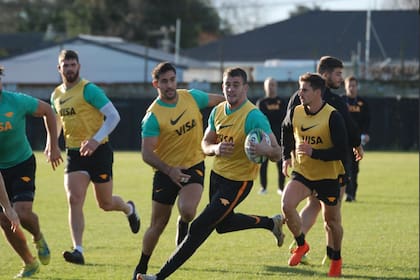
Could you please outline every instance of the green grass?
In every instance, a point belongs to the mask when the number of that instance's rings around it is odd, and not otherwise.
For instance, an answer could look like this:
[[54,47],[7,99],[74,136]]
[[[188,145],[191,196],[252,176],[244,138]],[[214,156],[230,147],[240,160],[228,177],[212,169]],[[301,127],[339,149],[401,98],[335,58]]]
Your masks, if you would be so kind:
[[[419,279],[419,169],[417,153],[373,152],[368,151],[360,167],[358,199],[356,203],[344,203],[343,208],[344,239],[342,250],[344,279]],[[114,193],[135,201],[142,217],[142,227],[139,234],[132,235],[123,214],[113,212],[105,213],[97,207],[91,187],[85,205],[86,228],[84,238],[86,266],[78,266],[65,263],[61,256],[62,251],[70,248],[71,244],[67,221],[67,206],[63,185],[63,167],[53,172],[45,162],[44,156],[37,152],[37,193],[34,208],[40,219],[41,227],[52,251],[52,259],[50,265],[41,267],[41,272],[33,279],[130,279],[140,253],[142,237],[150,221],[152,169],[142,162],[140,152],[116,152],[115,157],[114,176],[115,182]],[[325,241],[321,218],[306,238],[311,246],[310,256],[313,264],[309,266],[288,267],[287,262],[289,255],[287,248],[292,240],[290,232],[285,228],[286,238],[284,248],[276,248],[273,234],[264,230],[249,230],[222,235],[213,233],[190,260],[170,277],[170,279],[277,279],[324,279],[328,268],[320,266],[325,249]],[[237,210],[249,214],[273,215],[280,212],[280,198],[275,191],[274,164],[269,164],[269,193],[265,196],[257,195],[259,187],[257,180],[253,191],[245,202]],[[170,222],[161,238],[150,262],[149,271],[156,272],[174,250],[176,207]],[[2,237],[0,243],[0,279],[10,279],[20,270],[21,261]],[[208,202],[208,185],[207,182],[200,209]],[[31,251],[35,252],[34,246],[30,244]],[[32,238],[27,234],[29,243]]]

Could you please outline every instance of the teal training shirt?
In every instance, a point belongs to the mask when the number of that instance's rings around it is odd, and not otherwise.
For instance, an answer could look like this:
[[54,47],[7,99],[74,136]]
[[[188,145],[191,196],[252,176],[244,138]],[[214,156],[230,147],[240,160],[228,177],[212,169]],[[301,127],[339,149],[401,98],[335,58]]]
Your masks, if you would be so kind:
[[[251,110],[248,114],[246,118],[245,125],[245,133],[248,134],[252,129],[256,128],[260,128],[268,135],[273,132],[272,131],[271,127],[267,118],[258,108]],[[210,128],[212,131],[216,131],[214,121],[215,107],[211,112],[208,120],[208,124]],[[235,112],[230,110],[227,106],[225,106],[226,114],[228,115],[233,112]],[[244,102],[241,106],[236,109],[235,111],[237,110],[241,108],[246,102]]]
[[[159,123],[153,113],[149,112],[145,116],[142,121],[142,137],[156,137],[160,135]],[[208,94],[200,90],[195,89],[191,89],[187,91],[192,95],[198,106],[200,110],[208,106],[209,99]],[[175,107],[177,104],[171,104],[165,103],[159,99],[157,101],[161,106],[168,107]]]
[[[110,102],[109,98],[107,97],[105,93],[101,88],[96,85],[92,83],[88,83],[84,88],[83,95],[85,100],[94,107],[99,110],[109,102]],[[55,107],[51,96],[50,102],[52,107],[57,114],[57,111]]]
[[[0,95],[0,168],[3,169],[12,167],[26,160],[31,156],[33,152],[26,135],[26,116],[31,115],[38,109],[38,101],[37,99],[25,94],[12,92],[3,90]],[[44,131],[40,131],[40,136],[45,134]]]
[[99,110],[109,102],[110,102],[109,98],[108,98],[103,90],[99,87],[92,83],[89,83],[85,86],[84,91],[84,97],[87,102]]

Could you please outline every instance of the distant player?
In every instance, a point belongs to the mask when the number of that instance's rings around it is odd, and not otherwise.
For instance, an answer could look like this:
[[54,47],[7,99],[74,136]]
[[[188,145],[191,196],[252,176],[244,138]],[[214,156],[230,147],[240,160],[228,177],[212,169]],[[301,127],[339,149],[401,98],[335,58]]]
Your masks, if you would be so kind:
[[[264,87],[265,97],[261,98],[256,102],[256,106],[266,115],[270,123],[271,128],[278,142],[280,143],[281,135],[281,124],[285,116],[287,108],[286,102],[280,98],[277,94],[277,82],[274,78],[268,77],[264,82]],[[259,194],[267,194],[267,175],[268,161],[266,161],[261,164],[260,169],[260,179],[261,189],[259,190]],[[285,181],[285,177],[282,172],[282,160],[276,162],[278,180],[277,181],[277,192],[280,196],[283,190]]]
[[[361,143],[364,145],[368,143],[370,139],[369,133],[370,119],[369,107],[367,102],[362,98],[358,94],[358,81],[354,76],[350,76],[345,79],[345,86],[346,94],[342,96],[343,99],[346,103],[351,117],[355,121],[359,128],[361,133]],[[359,162],[354,154],[350,151],[349,173],[350,180],[346,188],[346,201],[351,202],[356,200],[356,195],[358,184]]]

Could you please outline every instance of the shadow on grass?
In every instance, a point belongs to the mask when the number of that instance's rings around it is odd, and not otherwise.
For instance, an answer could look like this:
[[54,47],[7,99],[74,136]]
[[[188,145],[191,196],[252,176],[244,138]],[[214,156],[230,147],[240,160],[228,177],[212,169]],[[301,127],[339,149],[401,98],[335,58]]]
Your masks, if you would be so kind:
[[[265,276],[272,276],[281,275],[296,279],[300,277],[320,277],[318,278],[327,277],[326,272],[321,272],[316,270],[316,266],[309,265],[307,266],[290,267],[288,266],[265,266],[265,272],[259,271],[256,274],[255,271],[248,271],[243,269],[243,267],[239,270],[232,269],[226,270],[228,269],[192,268],[190,267],[180,268],[181,270],[195,272],[208,272],[232,274],[232,273],[245,274],[249,276],[254,275],[259,278]],[[373,276],[357,274],[345,274],[345,272],[341,278],[347,278],[375,280],[418,280],[418,277],[411,277],[403,276],[399,277],[393,276]],[[365,271],[373,270],[379,268],[373,268],[368,266],[364,266],[350,267],[346,267],[353,269],[359,269]],[[391,271],[395,273],[398,268]],[[315,269],[311,269],[312,266]]]
[[[394,280],[418,280],[418,277],[411,277],[403,276],[407,268],[400,267],[402,268],[395,267],[387,269],[367,265],[351,266],[346,266],[343,268],[344,272],[342,278],[370,279],[373,280],[387,280],[385,279]],[[267,271],[290,274],[296,274],[296,276],[311,276],[326,277],[326,272],[320,272],[315,270],[311,270],[311,267],[316,267],[318,266],[309,265],[307,266],[300,266],[292,268],[290,267],[268,266],[265,267]],[[381,269],[382,272],[389,271],[395,273],[401,270],[401,277],[391,276],[373,276],[357,274],[346,274],[345,271],[346,268],[357,270],[367,271],[371,271]],[[414,274],[419,273],[414,268],[412,272]]]

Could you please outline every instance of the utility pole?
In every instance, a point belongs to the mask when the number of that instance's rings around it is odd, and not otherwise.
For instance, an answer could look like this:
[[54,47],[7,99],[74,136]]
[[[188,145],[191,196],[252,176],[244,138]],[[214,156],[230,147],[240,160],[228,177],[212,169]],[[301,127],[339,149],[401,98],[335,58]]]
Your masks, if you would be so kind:
[[370,73],[369,69],[370,63],[370,41],[371,21],[371,12],[370,7],[367,11],[366,24],[366,28],[365,41],[366,39],[365,46],[365,68],[364,75],[366,80],[370,79]]
[[177,18],[176,23],[176,28],[175,48],[175,65],[178,65],[179,61],[180,42],[181,28],[181,19],[179,18]]
[[160,40],[161,44],[161,47],[165,52],[170,53],[171,46],[173,45],[172,41],[170,38],[170,34],[175,32],[175,28],[172,24],[171,26],[161,26],[160,29],[156,30],[149,31],[147,34],[149,36],[162,36],[164,37]]

